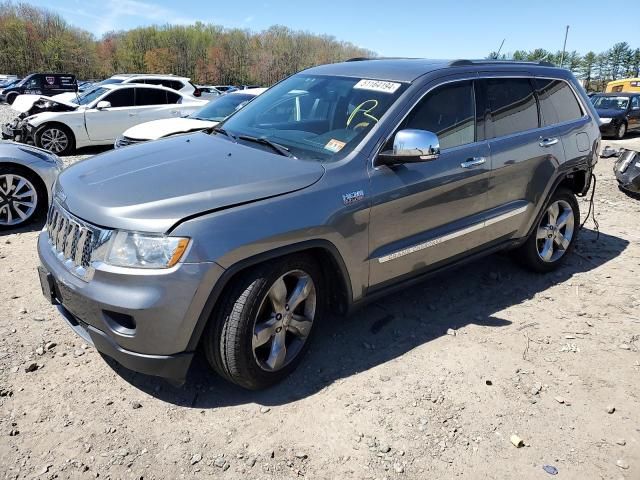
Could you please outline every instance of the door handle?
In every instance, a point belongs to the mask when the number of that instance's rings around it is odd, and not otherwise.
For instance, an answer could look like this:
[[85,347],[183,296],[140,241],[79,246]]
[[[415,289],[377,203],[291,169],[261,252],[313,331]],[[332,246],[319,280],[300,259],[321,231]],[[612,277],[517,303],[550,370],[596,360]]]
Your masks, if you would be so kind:
[[474,157],[462,163],[459,165],[463,168],[472,168],[472,167],[484,164],[486,162],[486,158],[484,157]]
[[549,147],[558,143],[558,138],[540,138],[540,144],[539,142],[540,147]]

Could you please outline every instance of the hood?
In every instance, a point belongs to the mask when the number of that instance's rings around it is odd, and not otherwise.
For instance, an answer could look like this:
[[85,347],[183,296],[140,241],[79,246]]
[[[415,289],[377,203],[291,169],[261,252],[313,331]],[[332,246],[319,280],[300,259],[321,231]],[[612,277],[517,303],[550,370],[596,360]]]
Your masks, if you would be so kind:
[[215,126],[219,122],[200,120],[186,117],[184,118],[170,118],[152,121],[144,123],[131,127],[123,133],[125,137],[136,140],[154,140],[174,134],[185,133],[201,130]]
[[600,118],[614,118],[621,117],[625,116],[626,112],[626,111],[622,110],[612,109],[602,109],[596,108],[597,113]]
[[195,133],[131,146],[111,151],[79,162],[68,168],[59,176],[55,194],[57,201],[73,214],[89,222],[103,227],[152,232],[165,232],[182,219],[202,213],[292,192],[310,186],[322,177],[325,169],[319,163],[288,158],[262,149],[234,143],[223,136]]
[[77,109],[79,105],[68,101],[40,95],[29,95],[21,95],[17,96],[12,105],[11,108],[21,113],[26,113],[33,114],[45,111],[68,111]]

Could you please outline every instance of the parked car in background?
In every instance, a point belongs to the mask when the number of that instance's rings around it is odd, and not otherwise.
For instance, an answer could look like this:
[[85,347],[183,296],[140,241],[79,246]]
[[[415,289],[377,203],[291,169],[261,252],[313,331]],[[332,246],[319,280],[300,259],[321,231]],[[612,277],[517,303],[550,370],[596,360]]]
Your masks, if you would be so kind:
[[179,118],[169,118],[143,123],[130,128],[116,139],[114,146],[118,148],[133,144],[179,134],[203,130],[214,126],[245,105],[255,97],[264,92],[266,88],[243,90],[220,96],[211,101],[199,110],[185,117]]
[[199,85],[196,87],[200,90],[201,94],[201,98],[206,99],[211,99],[220,96],[222,93],[218,91],[218,90],[211,86],[205,86]]
[[55,155],[47,151],[32,146],[3,141],[0,144],[0,230],[12,229],[27,225],[45,214],[51,199],[51,192],[52,186],[63,167],[61,160]]
[[34,73],[29,75],[10,87],[3,89],[3,95],[6,102],[12,104],[19,95],[26,94],[31,94],[51,96],[66,92],[73,92],[74,95],[77,90],[77,85],[75,76],[71,74],[49,73]]
[[37,146],[61,155],[69,154],[77,148],[93,145],[112,145],[118,135],[127,129],[135,125],[157,119],[182,116],[187,115],[202,107],[206,102],[162,86],[128,84],[109,84],[98,87],[78,96],[75,103],[68,102],[58,99],[34,95],[19,97],[11,107],[21,113],[17,119],[3,127],[3,137],[33,143]]
[[222,94],[227,93],[229,93],[239,89],[235,86],[229,85],[212,85],[214,86],[210,86],[215,89]]
[[8,81],[2,84],[0,84],[0,102],[6,102],[6,96],[4,92],[5,89],[8,89],[20,82],[20,78],[16,80]]
[[[188,95],[198,98],[201,94],[200,90],[191,83],[189,78],[177,76],[169,74],[118,74],[93,84],[93,86],[98,87],[109,85],[126,84],[133,83],[163,86],[179,92],[184,95]],[[55,97],[62,100],[74,101],[74,95],[65,94]]]
[[590,98],[600,118],[600,130],[603,135],[612,136],[618,139],[622,139],[630,131],[640,131],[640,92],[636,93],[629,93],[622,92],[618,93],[603,93],[595,95]]
[[607,84],[605,92],[607,93],[628,92],[640,92],[640,78],[628,78],[626,79],[621,79],[612,81]]
[[[580,225],[578,197],[588,193],[600,143],[598,116],[578,81],[568,70],[537,63],[457,60],[382,59],[339,63],[311,68],[281,81],[207,133],[182,135],[112,151],[74,164],[58,177],[48,224],[39,235],[40,281],[46,299],[56,305],[70,327],[103,354],[136,371],[182,380],[197,350],[203,351],[212,369],[228,380],[249,389],[265,388],[285,378],[300,362],[318,325],[332,311],[341,312],[466,261],[504,249],[517,249],[516,258],[535,272],[550,272],[562,265],[574,246]],[[84,239],[67,248],[73,238]]]
[[237,88],[240,90],[246,90],[251,89],[262,88],[258,85],[241,85]]
[[9,74],[0,74],[0,85],[4,84],[18,80],[18,76],[17,75]]

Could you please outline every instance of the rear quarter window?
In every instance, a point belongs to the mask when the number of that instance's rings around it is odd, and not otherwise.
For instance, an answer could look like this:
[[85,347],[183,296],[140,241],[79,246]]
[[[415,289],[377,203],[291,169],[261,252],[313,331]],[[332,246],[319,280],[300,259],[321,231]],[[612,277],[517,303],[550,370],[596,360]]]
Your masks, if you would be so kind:
[[578,119],[584,115],[571,87],[565,82],[560,80],[546,79],[536,79],[537,89],[543,123],[546,126]]

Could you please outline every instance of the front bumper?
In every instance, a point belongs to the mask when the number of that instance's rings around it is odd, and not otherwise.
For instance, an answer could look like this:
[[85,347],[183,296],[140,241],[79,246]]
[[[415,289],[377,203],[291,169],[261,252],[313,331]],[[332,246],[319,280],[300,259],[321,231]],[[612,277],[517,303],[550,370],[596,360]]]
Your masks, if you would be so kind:
[[[640,152],[630,151],[625,151],[618,158],[614,164],[613,169],[620,189],[633,195],[636,196],[640,195]],[[626,162],[626,168],[623,166]]]
[[[194,354],[188,347],[201,313],[211,290],[224,270],[215,263],[180,264],[166,271],[146,271],[98,266],[89,282],[82,280],[70,272],[50,245],[47,232],[43,231],[39,234],[38,251],[42,265],[40,275],[44,293],[49,290],[48,299],[57,305],[67,324],[78,334],[103,354],[112,358],[125,367],[142,373],[179,380],[184,379]],[[47,277],[50,284],[47,289]]]
[[619,123],[617,121],[613,120],[607,124],[603,124],[599,126],[601,134],[601,135],[606,136],[611,136],[616,134]]

